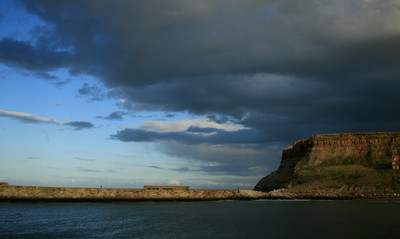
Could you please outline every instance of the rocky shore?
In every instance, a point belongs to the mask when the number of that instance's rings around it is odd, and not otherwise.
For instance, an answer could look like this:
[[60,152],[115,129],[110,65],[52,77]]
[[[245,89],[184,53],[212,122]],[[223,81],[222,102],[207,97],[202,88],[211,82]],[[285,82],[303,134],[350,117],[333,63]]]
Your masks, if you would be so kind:
[[299,199],[322,200],[384,200],[396,200],[396,201],[400,200],[400,193],[380,191],[365,190],[365,191],[362,190],[358,191],[344,185],[342,189],[334,190],[322,190],[298,191],[287,189],[280,189],[267,192],[267,199]]

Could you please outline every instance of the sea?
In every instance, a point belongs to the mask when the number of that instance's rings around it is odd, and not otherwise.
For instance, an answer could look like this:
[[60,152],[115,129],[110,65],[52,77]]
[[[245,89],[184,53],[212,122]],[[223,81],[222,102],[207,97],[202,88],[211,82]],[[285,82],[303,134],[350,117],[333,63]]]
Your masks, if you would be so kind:
[[229,201],[175,202],[160,202],[86,203],[0,203],[0,238],[45,238],[141,238],[145,239],[156,238],[191,238],[243,238],[247,239],[258,238],[268,239],[289,238],[293,239],[328,238],[352,239],[361,238],[400,238],[400,202],[336,201],[289,201],[273,200]]

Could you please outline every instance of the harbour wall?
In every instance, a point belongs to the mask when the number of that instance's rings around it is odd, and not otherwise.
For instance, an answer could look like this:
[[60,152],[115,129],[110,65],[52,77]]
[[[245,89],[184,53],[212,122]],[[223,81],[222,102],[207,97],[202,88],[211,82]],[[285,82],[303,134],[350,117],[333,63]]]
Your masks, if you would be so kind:
[[164,190],[126,189],[85,188],[48,187],[22,186],[4,185],[0,187],[0,200],[5,201],[25,200],[52,201],[125,201],[148,200],[214,200],[237,199],[258,199],[265,198],[267,194],[251,190]]
[[374,192],[372,195],[370,192],[358,191],[354,193],[355,189],[350,189],[345,186],[337,190],[324,190],[301,192],[295,192],[285,189],[276,190],[268,192],[263,192],[251,190],[156,190],[134,189],[75,188],[54,187],[17,186],[0,184],[0,201],[11,202],[27,201],[52,202],[64,202],[98,201],[100,202],[111,201],[186,201],[235,200],[280,199],[320,199],[343,200],[356,199],[379,200],[400,200],[400,194],[387,192]]

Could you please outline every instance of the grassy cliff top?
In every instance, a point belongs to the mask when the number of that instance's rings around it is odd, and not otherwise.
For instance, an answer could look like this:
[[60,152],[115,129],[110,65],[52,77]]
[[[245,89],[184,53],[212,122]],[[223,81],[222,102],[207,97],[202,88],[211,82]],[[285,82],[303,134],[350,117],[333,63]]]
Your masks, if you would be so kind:
[[344,140],[357,138],[370,139],[380,139],[390,137],[400,137],[400,132],[376,132],[372,133],[343,133],[327,134],[315,135],[311,137],[311,139],[318,140]]

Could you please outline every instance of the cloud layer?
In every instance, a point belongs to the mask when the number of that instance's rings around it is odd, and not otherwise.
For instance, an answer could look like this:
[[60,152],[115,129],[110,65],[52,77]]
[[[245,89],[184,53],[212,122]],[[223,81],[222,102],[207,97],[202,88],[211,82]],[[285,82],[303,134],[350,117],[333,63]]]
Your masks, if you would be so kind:
[[[400,3],[396,0],[367,1],[363,0],[344,1],[314,0],[295,1],[283,0],[251,0],[247,1],[231,0],[109,1],[105,0],[91,1],[37,1],[21,0],[27,11],[39,17],[49,25],[41,27],[30,41],[21,41],[10,36],[0,40],[0,61],[5,64],[43,74],[61,68],[69,69],[70,74],[89,74],[97,77],[109,88],[110,92],[102,92],[96,87],[83,82],[78,94],[88,96],[91,101],[112,97],[120,98],[119,106],[127,112],[132,110],[141,111],[183,112],[207,117],[217,123],[233,122],[244,127],[237,130],[200,125],[192,125],[181,130],[147,130],[143,124],[140,128],[126,128],[115,133],[111,138],[126,142],[161,142],[176,154],[185,155],[189,146],[198,147],[202,144],[233,146],[238,145],[266,146],[290,144],[294,140],[321,133],[367,131],[400,131],[398,120],[400,113],[394,107],[400,86],[400,51],[398,43],[400,39]],[[66,124],[80,129],[92,127],[91,123],[71,122]],[[123,113],[114,112],[104,119],[122,119]],[[21,120],[33,120],[28,117],[6,116]],[[193,156],[197,149],[191,148]],[[45,122],[35,118],[34,122]]]
[[204,119],[200,119],[198,120],[187,120],[167,122],[159,121],[150,121],[135,127],[124,129],[111,136],[111,138],[126,142],[146,142],[169,141],[174,141],[186,144],[249,144],[260,143],[264,141],[264,137],[255,130],[246,128],[240,125],[224,123],[226,124],[220,124]]
[[[112,139],[124,142],[158,142],[157,150],[167,155],[174,156],[181,158],[198,160],[210,163],[208,166],[199,166],[189,167],[185,166],[175,169],[168,169],[179,172],[201,172],[213,175],[231,175],[244,176],[255,175],[260,176],[277,167],[277,160],[266,161],[266,158],[275,159],[279,159],[281,148],[271,145],[263,144],[268,140],[256,130],[246,128],[240,125],[229,123],[220,124],[206,119],[199,119],[197,120],[187,120],[167,122],[161,121],[156,121],[146,122],[138,126],[124,129],[111,136]],[[149,166],[153,168],[163,169],[157,166]]]
[[24,123],[34,123],[32,124],[46,123],[62,125],[63,123],[57,120],[50,118],[51,119],[44,118],[31,114],[20,112],[11,111],[1,110],[0,108],[0,116],[5,117]]
[[94,125],[89,122],[83,121],[76,121],[65,123],[62,122],[55,119],[49,118],[49,119],[41,117],[31,114],[20,112],[1,110],[0,108],[0,117],[6,117],[16,121],[24,123],[39,124],[46,123],[60,125],[64,125],[73,127],[77,130],[83,129],[86,128],[92,128]]
[[76,121],[72,122],[64,123],[64,125],[72,126],[73,127],[77,130],[85,129],[88,128],[92,128],[94,125],[92,123],[83,121]]
[[[396,100],[395,91],[400,85],[398,80],[400,56],[397,43],[400,38],[399,19],[400,7],[398,1],[321,1],[307,0],[301,2],[285,1],[185,1],[181,0],[148,2],[136,1],[113,2],[100,0],[95,2],[89,1],[59,1],[52,3],[45,1],[22,1],[28,10],[50,24],[52,28],[42,29],[43,34],[37,34],[34,43],[18,41],[9,37],[0,40],[0,60],[4,63],[35,71],[45,71],[62,67],[69,68],[72,73],[84,73],[98,76],[108,86],[114,88],[130,102],[131,108],[146,110],[184,111],[216,117],[232,117],[246,126],[259,129],[273,138],[289,139],[314,133],[349,131],[399,130],[398,124],[390,120],[400,115],[387,105]],[[97,99],[104,96],[86,83],[80,91]]]

